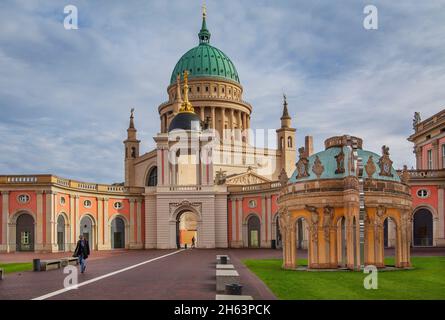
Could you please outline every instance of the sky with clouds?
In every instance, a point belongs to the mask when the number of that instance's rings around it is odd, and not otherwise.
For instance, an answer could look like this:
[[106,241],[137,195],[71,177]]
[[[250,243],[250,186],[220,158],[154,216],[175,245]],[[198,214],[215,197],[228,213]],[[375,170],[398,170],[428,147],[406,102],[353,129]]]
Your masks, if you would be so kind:
[[[167,100],[166,90],[173,68],[183,53],[198,44],[197,34],[201,23],[201,1],[123,0],[1,0],[0,8],[0,174],[22,174],[53,173],[67,178],[104,183],[123,182],[123,148],[130,107],[136,108],[136,124],[143,154],[154,147],[153,137],[159,130],[158,105]],[[444,22],[445,0],[416,1],[360,0],[321,1],[207,0],[209,28],[212,34],[211,44],[224,51],[235,62],[244,90],[244,99],[253,105],[252,127],[264,129],[278,127],[282,108],[282,93],[286,93],[294,125],[297,129],[297,143],[303,145],[305,134],[314,136],[315,150],[321,150],[325,139],[333,135],[352,134],[363,138],[365,148],[379,153],[383,144],[390,146],[395,166],[414,165],[412,146],[406,139],[412,132],[413,113],[418,110],[424,119],[442,110],[445,104],[445,26]],[[371,31],[363,29],[363,8],[368,4],[376,5],[379,11],[379,29]],[[77,5],[79,15],[79,30],[64,30],[64,5]]]

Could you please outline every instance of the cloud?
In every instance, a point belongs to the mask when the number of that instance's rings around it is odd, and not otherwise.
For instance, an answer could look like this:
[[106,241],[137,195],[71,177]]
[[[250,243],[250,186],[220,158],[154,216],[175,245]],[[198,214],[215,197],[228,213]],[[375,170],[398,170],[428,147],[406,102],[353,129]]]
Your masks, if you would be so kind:
[[[167,99],[166,90],[174,65],[187,50],[196,45],[200,22],[200,1],[71,1],[79,10],[80,30],[67,32],[63,27],[63,4],[59,1],[22,1],[3,1],[0,5],[0,150],[0,174],[53,173],[70,178],[105,183],[123,181],[123,148],[130,107],[136,107],[136,123],[143,153],[154,147],[153,137],[159,130],[157,106]],[[327,1],[242,1],[228,0],[223,7],[218,1],[208,1],[208,26],[212,34],[211,43],[225,52],[235,62],[244,88],[244,98],[253,105],[253,127],[267,129],[279,126],[283,91],[287,93],[290,109],[297,132],[299,144],[303,144],[304,135],[313,134],[317,151],[323,147],[323,141],[330,136],[348,133],[363,137],[366,148],[379,152],[381,144],[389,145],[396,166],[413,165],[412,145],[406,139],[411,133],[411,119],[414,111],[420,111],[424,118],[442,110],[445,96],[445,45],[442,40],[445,29],[442,18],[445,1],[426,2],[406,1],[402,4],[385,1],[374,1],[379,10],[379,31],[365,31],[362,26],[364,1],[343,1],[341,6]]]

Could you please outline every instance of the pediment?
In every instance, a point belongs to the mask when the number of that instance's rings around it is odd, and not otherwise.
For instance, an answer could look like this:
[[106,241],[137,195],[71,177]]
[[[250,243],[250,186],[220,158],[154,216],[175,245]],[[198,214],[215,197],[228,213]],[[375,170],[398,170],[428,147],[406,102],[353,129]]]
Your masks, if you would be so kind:
[[258,184],[270,182],[272,181],[264,177],[253,172],[247,172],[229,177],[227,177],[226,182],[227,185],[247,185]]

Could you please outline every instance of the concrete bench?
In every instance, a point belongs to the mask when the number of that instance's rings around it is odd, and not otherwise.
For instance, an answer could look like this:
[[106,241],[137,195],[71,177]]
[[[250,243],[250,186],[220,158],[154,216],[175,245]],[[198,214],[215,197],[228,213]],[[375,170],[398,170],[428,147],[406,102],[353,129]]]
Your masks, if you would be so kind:
[[235,270],[225,270],[217,269],[216,272],[216,291],[219,292],[225,291],[225,286],[228,284],[240,284],[239,279],[240,278],[238,272]]
[[62,264],[61,260],[41,260],[40,263],[40,270],[43,271],[47,271],[61,268]]
[[4,269],[0,268],[0,280],[3,280],[4,278],[4,272],[5,274]]
[[221,264],[217,264],[216,267],[217,270],[235,270],[234,265],[230,264],[224,264],[226,265]]
[[227,257],[227,262],[229,263],[230,261],[230,257],[227,255],[218,255],[216,256],[217,264],[221,264],[221,257]]
[[69,257],[67,258],[62,258],[61,261],[61,266],[64,267],[65,267],[69,265],[78,265],[79,263],[79,261],[77,257]]
[[215,300],[253,300],[253,298],[252,296],[244,295],[233,295],[217,294]]

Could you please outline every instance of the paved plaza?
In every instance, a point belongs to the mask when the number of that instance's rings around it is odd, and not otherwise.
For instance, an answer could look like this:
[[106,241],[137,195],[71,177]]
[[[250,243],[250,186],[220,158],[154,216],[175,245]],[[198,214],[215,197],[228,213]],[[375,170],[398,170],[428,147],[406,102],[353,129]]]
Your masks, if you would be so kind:
[[[79,288],[45,298],[50,299],[128,299],[143,300],[147,299],[214,300],[216,283],[215,270],[215,259],[217,254],[229,254],[232,262],[239,273],[241,282],[244,287],[243,294],[251,295],[255,300],[270,299],[276,299],[270,290],[252,273],[242,264],[241,260],[247,258],[281,258],[281,251],[262,249],[257,250],[241,249],[233,250],[225,249],[205,250],[193,249],[180,251],[172,250],[154,250],[103,252],[94,252],[88,260],[88,266],[85,274],[79,274]],[[57,292],[63,288],[63,281],[66,276],[61,269],[45,272],[23,272],[7,275],[6,279],[0,282],[0,300],[9,299],[33,299]],[[64,257],[66,254],[0,254],[0,263],[29,261],[33,258],[39,258],[43,259]],[[135,267],[129,270],[122,270],[130,267]],[[81,283],[91,281],[85,285]]]
[[[4,280],[0,282],[0,300],[15,299],[55,299],[67,300],[74,299],[101,300],[120,299],[143,300],[149,299],[208,300],[215,300],[215,258],[217,254],[228,254],[240,275],[240,279],[243,286],[243,294],[250,295],[256,300],[276,299],[270,290],[251,272],[242,263],[242,259],[282,259],[282,254],[281,250],[261,249],[215,249],[207,250],[194,249],[190,250],[151,250],[129,251],[128,250],[93,252],[88,261],[87,273],[79,275],[79,289],[63,291],[63,281],[66,276],[61,269],[45,272],[34,272],[30,271],[8,274]],[[30,262],[33,258],[48,259],[66,257],[67,253],[57,254],[16,253],[12,254],[0,254],[0,263],[19,262]],[[411,250],[413,256],[445,256],[445,248],[415,248]],[[299,250],[299,257],[303,258],[307,256],[307,251]],[[388,250],[386,254],[391,255],[393,250]]]

